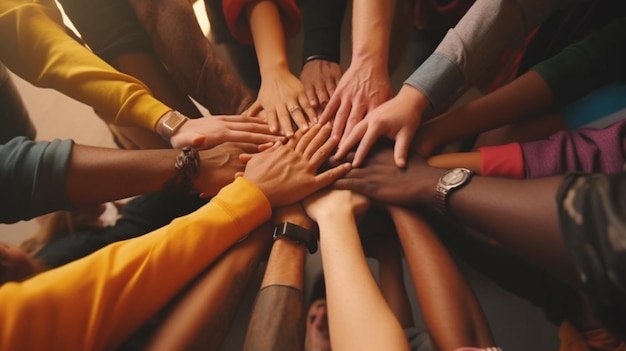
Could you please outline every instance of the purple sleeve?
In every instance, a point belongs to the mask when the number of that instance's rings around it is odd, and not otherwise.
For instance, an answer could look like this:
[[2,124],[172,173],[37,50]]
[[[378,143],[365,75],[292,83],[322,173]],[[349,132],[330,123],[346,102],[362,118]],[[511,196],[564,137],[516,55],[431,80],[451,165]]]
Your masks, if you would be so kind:
[[522,143],[522,149],[524,160],[526,178],[535,178],[561,174],[573,171],[579,171],[591,173],[613,173],[621,171],[626,159],[626,141],[624,137],[626,132],[626,119],[623,119],[604,129],[583,129],[559,132],[545,140]]

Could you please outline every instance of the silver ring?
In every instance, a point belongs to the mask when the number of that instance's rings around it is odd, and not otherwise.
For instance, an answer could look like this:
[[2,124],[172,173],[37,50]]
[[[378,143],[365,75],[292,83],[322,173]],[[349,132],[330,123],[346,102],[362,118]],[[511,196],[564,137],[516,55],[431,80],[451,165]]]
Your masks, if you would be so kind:
[[289,113],[292,114],[296,111],[300,110],[301,108],[300,106],[296,105],[297,106],[293,106],[288,109]]

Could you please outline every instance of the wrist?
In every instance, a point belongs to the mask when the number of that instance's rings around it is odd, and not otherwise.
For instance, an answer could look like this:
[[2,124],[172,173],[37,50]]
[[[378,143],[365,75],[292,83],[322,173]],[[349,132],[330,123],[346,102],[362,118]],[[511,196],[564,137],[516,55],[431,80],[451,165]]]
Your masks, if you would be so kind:
[[190,119],[179,112],[174,110],[170,110],[163,115],[157,122],[155,126],[155,132],[161,136],[165,140],[169,142],[171,136],[179,130]]
[[260,64],[260,74],[262,78],[267,78],[273,76],[278,76],[286,74],[292,74],[289,68],[288,63],[285,58],[273,58],[272,62],[265,62],[264,64]]
[[430,102],[426,96],[422,92],[416,88],[412,86],[407,84],[403,84],[401,88],[396,97],[404,101],[412,107],[421,113],[427,109],[430,104]]
[[306,248],[311,255],[317,251],[318,247],[317,239],[312,231],[312,230],[305,228],[290,222],[283,222],[276,225],[274,229],[273,236],[274,241],[285,241],[287,240]]

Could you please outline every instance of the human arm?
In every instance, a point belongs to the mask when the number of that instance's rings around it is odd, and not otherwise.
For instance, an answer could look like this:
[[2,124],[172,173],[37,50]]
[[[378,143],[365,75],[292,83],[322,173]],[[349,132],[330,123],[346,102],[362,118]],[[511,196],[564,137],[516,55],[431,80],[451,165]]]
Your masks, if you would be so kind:
[[458,348],[471,346],[476,347],[494,347],[494,341],[489,326],[478,301],[470,286],[465,279],[448,252],[436,235],[424,220],[418,215],[406,209],[391,207],[390,212],[396,225],[413,279],[421,310],[431,339],[438,349],[445,350],[454,350]]
[[307,98],[302,83],[290,71],[287,59],[285,35],[278,7],[273,1],[263,0],[246,5],[246,9],[257,55],[261,77],[261,85],[257,99],[247,112],[251,115],[257,115],[262,111],[272,132],[282,131],[285,136],[293,135],[292,119],[299,128],[306,129],[309,123],[316,115]]
[[574,44],[568,46],[560,53],[534,66],[532,70],[541,75],[546,82],[553,95],[556,107],[560,107],[579,98],[595,89],[616,81],[623,81],[626,76],[626,70],[623,65],[626,55],[626,49],[622,44],[626,36],[626,18],[622,17],[614,20],[600,29],[591,33],[584,39]]
[[171,109],[152,97],[147,89],[140,81],[116,71],[94,55],[68,35],[62,25],[54,20],[58,14],[58,9],[38,3],[13,0],[5,0],[0,5],[0,39],[3,44],[0,48],[0,60],[12,71],[26,80],[37,86],[55,89],[100,111],[111,117],[110,122],[122,125],[134,124],[152,131],[158,119]]
[[363,252],[354,215],[367,209],[368,203],[365,198],[347,191],[336,191],[333,190],[317,194],[305,200],[304,205],[308,215],[319,224],[323,268],[325,273],[329,331],[332,336],[331,345],[334,350],[408,350],[408,344],[402,328],[396,317],[387,304],[370,270]]
[[[287,238],[274,240],[265,272],[248,327],[243,350],[300,350],[304,344],[304,334],[305,330],[304,317],[305,313],[303,305],[303,278],[305,259],[307,250],[305,246]],[[300,205],[296,204],[291,206],[279,209],[274,217],[274,225],[287,221],[310,230],[312,225],[311,221],[304,213]]]
[[388,69],[390,37],[394,12],[396,1],[378,1],[365,0],[353,2],[352,33],[352,59],[349,67],[340,80],[328,104],[320,117],[320,124],[333,120],[333,135],[341,138],[344,134],[349,134],[356,123],[362,120],[366,114],[390,98],[392,93]]
[[[120,150],[73,144],[72,140],[45,142],[34,142],[20,136],[0,147],[0,153],[3,157],[1,173],[3,199],[2,221],[6,223],[29,218],[49,212],[62,209],[69,209],[77,206],[98,204],[131,196],[161,190],[168,181],[176,176],[174,164],[181,150]],[[242,144],[224,144],[209,150],[199,152],[200,172],[194,181],[194,187],[207,195],[215,195],[221,187],[231,182],[235,174],[245,168],[238,158],[241,152],[254,152],[257,146]]]
[[217,53],[216,49],[204,35],[201,30],[190,3],[185,1],[163,1],[131,0],[129,2],[142,25],[150,37],[154,48],[172,76],[192,97],[215,115],[230,115],[243,113],[253,100],[251,94],[222,58]]
[[420,127],[415,136],[415,147],[418,153],[425,157],[429,156],[437,149],[449,143],[461,140],[467,137],[474,136],[491,129],[515,122],[546,112],[554,105],[553,95],[546,82],[538,73],[531,71],[524,74],[510,83],[493,92],[445,113],[425,123]]
[[330,0],[315,1],[311,0],[306,0],[301,3],[304,26],[303,62],[300,78],[311,105],[319,114],[325,108],[337,85],[342,74],[340,65],[341,43],[341,30],[347,1],[343,0],[336,1]]
[[259,264],[271,246],[271,226],[267,224],[258,228],[226,253],[193,283],[191,289],[185,292],[180,299],[176,299],[176,305],[156,331],[146,350],[158,351],[198,349],[209,350],[219,350],[230,328],[247,287]]
[[[494,239],[506,248],[536,264],[547,271],[573,285],[579,284],[579,278],[572,275],[571,260],[564,246],[559,228],[554,197],[562,177],[556,177],[526,180],[519,180],[474,176],[464,187],[452,193],[448,198],[448,212],[462,223]],[[375,200],[391,205],[437,207],[436,187],[439,179],[446,171],[427,166],[424,160],[418,156],[413,157],[405,170],[398,169],[391,158],[392,150],[384,148],[370,156],[364,169],[352,169],[346,176],[335,183],[335,187],[359,192]]]
[[385,136],[396,141],[394,157],[399,168],[404,166],[409,146],[420,123],[433,116],[433,113],[440,113],[461,88],[474,82],[485,70],[491,66],[506,47],[521,42],[527,34],[543,21],[554,11],[562,7],[575,4],[580,1],[554,0],[550,1],[534,0],[517,1],[491,0],[477,0],[454,28],[449,31],[435,51],[406,81],[397,96],[371,113],[355,127],[352,133],[343,144],[338,153],[342,157],[361,140],[355,160],[355,166],[359,166],[379,136]]
[[388,220],[382,218],[374,213],[370,211],[363,220],[359,227],[372,233],[360,233],[362,238],[364,251],[367,256],[376,259],[378,263],[379,283],[380,290],[387,303],[404,330],[414,327],[412,311],[409,299],[404,282],[404,271],[402,258],[403,253],[392,223]]
[[[0,347],[6,349],[24,348],[29,349],[111,349],[150,317],[187,283],[239,239],[270,218],[272,207],[292,204],[329,184],[348,170],[348,164],[316,175],[316,170],[310,167],[309,161],[322,146],[312,146],[311,155],[300,154],[288,147],[277,145],[251,157],[248,161],[243,175],[224,188],[209,203],[190,215],[174,220],[171,224],[145,236],[113,244],[85,258],[47,272],[21,283],[9,283],[0,287],[0,311],[12,324],[0,326]],[[63,315],[63,333],[57,328],[50,328],[51,321],[58,320]],[[30,328],[41,329],[37,338],[31,338]],[[312,139],[303,139],[305,145],[297,144],[306,149]],[[70,314],[66,308],[70,302],[75,307]]]

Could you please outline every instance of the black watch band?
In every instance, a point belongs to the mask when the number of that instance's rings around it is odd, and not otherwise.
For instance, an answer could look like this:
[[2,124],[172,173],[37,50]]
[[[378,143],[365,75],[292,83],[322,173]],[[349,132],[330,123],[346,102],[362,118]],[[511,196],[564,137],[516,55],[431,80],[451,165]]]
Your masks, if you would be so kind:
[[273,235],[273,239],[276,240],[285,237],[298,243],[304,246],[308,249],[309,253],[312,254],[316,252],[318,248],[317,238],[313,234],[310,230],[295,224],[288,222],[283,222],[275,226]]

